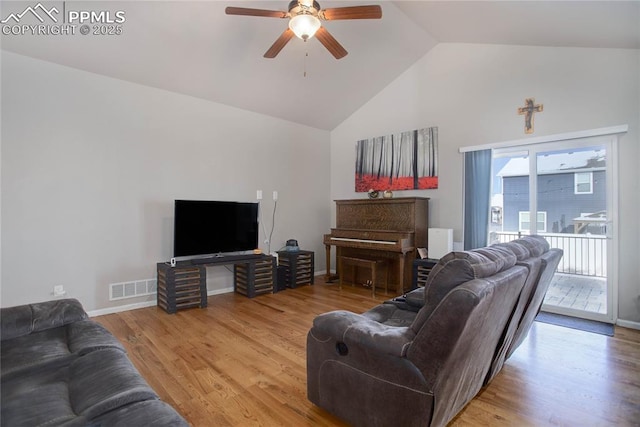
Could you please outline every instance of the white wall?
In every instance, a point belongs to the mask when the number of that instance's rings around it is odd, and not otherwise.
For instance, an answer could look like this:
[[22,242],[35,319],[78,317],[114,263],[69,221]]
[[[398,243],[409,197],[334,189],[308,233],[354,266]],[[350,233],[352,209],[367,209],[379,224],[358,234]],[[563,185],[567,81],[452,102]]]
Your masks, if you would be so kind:
[[629,124],[629,132],[620,141],[620,203],[619,318],[636,322],[640,321],[640,256],[637,249],[640,238],[640,230],[637,219],[640,215],[640,179],[637,170],[640,159],[639,139],[640,81],[640,52],[635,50],[560,48],[459,44],[440,44],[334,130],[331,134],[331,200],[366,196],[354,192],[355,142],[360,139],[428,126],[438,126],[440,155],[439,190],[395,192],[395,196],[422,196],[430,198],[430,227],[454,228],[454,241],[462,241],[462,156],[458,151],[459,147],[499,142],[525,138],[523,117],[516,114],[517,107],[524,105],[525,98],[532,97],[544,105],[544,112],[535,115],[535,136],[539,136],[625,124]]
[[[143,301],[139,299],[108,302],[108,284],[155,277],[155,263],[172,257],[173,199],[195,199],[254,201],[257,189],[262,189],[265,226],[271,228],[272,190],[280,192],[271,251],[279,250],[287,238],[297,238],[303,248],[323,253],[322,236],[330,222],[329,193],[329,136],[328,132],[186,96],[105,77],[2,51],[2,188],[2,307],[50,299],[53,285],[64,285],[70,297],[79,298],[88,311]],[[232,287],[232,276],[224,267],[209,269],[208,290]]]

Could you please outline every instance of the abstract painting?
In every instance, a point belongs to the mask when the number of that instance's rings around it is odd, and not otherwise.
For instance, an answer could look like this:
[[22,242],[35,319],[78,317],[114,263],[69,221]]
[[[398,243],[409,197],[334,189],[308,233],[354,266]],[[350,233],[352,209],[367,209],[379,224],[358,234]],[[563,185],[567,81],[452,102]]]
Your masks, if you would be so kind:
[[383,191],[390,190],[438,189],[438,127],[430,127],[357,141],[356,148],[355,183],[356,192],[367,192],[371,190]]

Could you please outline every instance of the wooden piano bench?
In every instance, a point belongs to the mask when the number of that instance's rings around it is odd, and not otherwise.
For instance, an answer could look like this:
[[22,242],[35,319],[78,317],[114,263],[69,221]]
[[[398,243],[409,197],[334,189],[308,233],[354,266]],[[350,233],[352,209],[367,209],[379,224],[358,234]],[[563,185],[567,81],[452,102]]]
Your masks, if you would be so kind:
[[384,267],[386,275],[385,280],[385,294],[388,294],[388,280],[389,274],[388,261],[385,259],[374,259],[360,258],[344,256],[339,256],[339,265],[338,267],[340,272],[339,285],[341,290],[342,287],[344,267],[348,265],[352,266],[353,276],[355,282],[355,269],[358,267],[369,268],[371,271],[371,279],[373,296],[375,296],[375,290],[378,283],[378,275],[380,267]]

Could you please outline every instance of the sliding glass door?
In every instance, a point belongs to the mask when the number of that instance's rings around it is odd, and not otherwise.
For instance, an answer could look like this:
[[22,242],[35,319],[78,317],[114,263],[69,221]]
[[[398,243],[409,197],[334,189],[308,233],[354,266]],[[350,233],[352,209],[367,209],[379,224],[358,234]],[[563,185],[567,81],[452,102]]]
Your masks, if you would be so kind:
[[527,234],[537,234],[546,238],[551,246],[563,249],[564,254],[544,302],[543,310],[590,319],[614,322],[613,304],[615,285],[612,275],[613,255],[612,251],[615,234],[615,206],[613,168],[615,160],[614,145],[611,139],[606,137],[594,137],[493,150],[493,184],[489,230],[491,243],[509,241]]

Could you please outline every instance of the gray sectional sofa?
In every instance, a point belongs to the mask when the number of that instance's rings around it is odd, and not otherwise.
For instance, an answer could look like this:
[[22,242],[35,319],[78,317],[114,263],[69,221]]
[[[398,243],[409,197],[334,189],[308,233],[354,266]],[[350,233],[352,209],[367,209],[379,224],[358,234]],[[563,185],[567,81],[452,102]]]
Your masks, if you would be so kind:
[[167,403],[162,402],[130,362],[123,347],[112,334],[99,324],[90,320],[79,302],[72,298],[0,309],[1,333],[1,378],[0,425],[8,426],[188,426],[187,422]]
[[512,242],[475,250],[450,253],[443,257],[430,273],[425,287],[380,305],[362,314],[340,310],[323,314],[315,318],[307,337],[307,376],[308,398],[317,405],[355,426],[445,426],[499,372],[504,363],[526,336],[537,313],[562,254],[562,250],[550,249],[545,239],[538,236],[529,236]]

